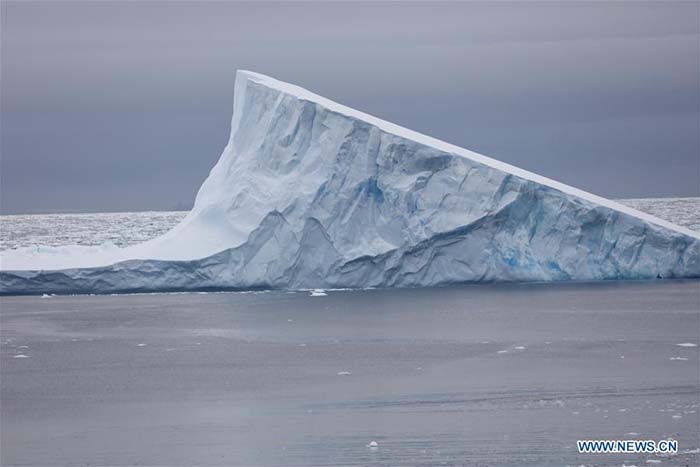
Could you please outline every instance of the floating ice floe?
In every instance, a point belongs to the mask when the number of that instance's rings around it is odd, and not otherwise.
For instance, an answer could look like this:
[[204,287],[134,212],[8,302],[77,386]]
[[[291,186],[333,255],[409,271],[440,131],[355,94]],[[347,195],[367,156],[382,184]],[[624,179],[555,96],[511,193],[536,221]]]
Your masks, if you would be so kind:
[[367,447],[372,448],[378,448],[378,443],[375,441],[370,441],[372,442],[368,443]]
[[18,354],[13,357],[14,358],[29,358],[29,356],[24,354]]
[[700,277],[700,234],[629,207],[477,153],[416,132],[337,103],[302,88],[258,73],[240,70],[236,75],[231,133],[223,154],[200,188],[190,213],[168,233],[143,243],[122,248],[111,245],[19,248],[0,252],[0,294],[105,293],[231,289],[315,289],[441,286],[468,282],[606,280]]
[[351,375],[352,373],[348,371],[341,371],[336,373],[338,374],[336,375],[340,376],[344,376]]
[[323,296],[327,296],[327,294],[324,290],[320,289],[315,289],[310,292],[310,296],[315,297]]
[[669,360],[674,361],[686,361],[689,359],[685,357],[675,356],[673,357],[669,357]]
[[684,347],[688,348],[697,347],[697,344],[693,343],[685,342],[687,343],[682,343],[676,344],[677,346]]

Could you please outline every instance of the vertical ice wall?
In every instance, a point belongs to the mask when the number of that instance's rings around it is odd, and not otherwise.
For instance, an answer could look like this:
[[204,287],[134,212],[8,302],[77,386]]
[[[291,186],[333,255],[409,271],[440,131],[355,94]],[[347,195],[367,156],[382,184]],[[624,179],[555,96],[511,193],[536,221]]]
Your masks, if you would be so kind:
[[[359,287],[436,285],[474,281],[525,281],[627,279],[700,276],[700,241],[696,233],[599,197],[472,152],[411,131],[322,98],[298,87],[250,72],[237,73],[231,136],[222,156],[198,192],[194,208],[182,223],[160,238],[104,256],[67,257],[64,261],[3,255],[2,291],[43,290],[140,290],[271,287]],[[60,273],[6,271],[60,269]]]

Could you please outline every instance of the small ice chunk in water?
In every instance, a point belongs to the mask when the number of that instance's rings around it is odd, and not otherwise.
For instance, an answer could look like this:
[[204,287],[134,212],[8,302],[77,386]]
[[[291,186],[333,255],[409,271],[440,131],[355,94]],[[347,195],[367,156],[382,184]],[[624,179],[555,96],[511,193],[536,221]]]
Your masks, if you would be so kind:
[[371,441],[367,446],[374,449],[378,448],[378,443],[375,441]]
[[51,298],[51,295],[47,294],[42,294],[41,298],[45,299],[50,298]]
[[496,352],[499,354],[504,354],[509,352],[506,350],[500,350]]
[[311,291],[310,296],[315,297],[321,296],[325,296],[328,294],[322,289],[315,289]]
[[341,371],[336,374],[339,376],[344,376],[351,375],[352,373],[348,371]]
[[674,361],[687,361],[688,359],[684,357],[675,356],[673,357],[669,357],[669,360]]
[[14,358],[28,358],[30,357],[24,354],[18,354],[13,357]]
[[645,463],[652,464],[657,464],[662,462],[659,460],[653,459],[649,459],[645,461],[647,462]]
[[685,343],[680,343],[676,344],[677,346],[690,348],[691,347],[697,347],[697,344],[687,342]]
[[142,347],[146,346],[148,344],[143,343],[139,343],[138,345],[137,343],[137,346]]
[[516,350],[524,350],[525,348],[525,346],[517,346],[513,348]]

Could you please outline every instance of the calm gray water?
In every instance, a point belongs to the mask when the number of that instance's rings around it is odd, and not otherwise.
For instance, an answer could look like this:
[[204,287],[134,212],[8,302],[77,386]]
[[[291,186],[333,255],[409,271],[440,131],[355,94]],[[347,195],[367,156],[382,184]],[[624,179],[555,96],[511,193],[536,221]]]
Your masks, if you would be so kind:
[[[0,312],[1,465],[280,465],[442,465],[575,466],[630,465],[695,466],[700,464],[700,396],[699,353],[700,329],[700,281],[655,281],[587,284],[476,285],[450,288],[328,292],[327,297],[285,292],[52,297],[2,297]],[[670,437],[680,441],[680,454],[670,457],[647,455],[581,455],[576,450],[576,439],[660,439]]]
[[[108,241],[122,247],[141,242],[165,233],[183,219],[187,212],[183,211],[171,212],[145,212],[66,214],[12,215],[0,216],[0,250],[37,245],[50,246],[73,245],[100,245]],[[700,231],[700,198],[653,198],[651,199],[637,199],[617,200],[626,205],[696,231]]]

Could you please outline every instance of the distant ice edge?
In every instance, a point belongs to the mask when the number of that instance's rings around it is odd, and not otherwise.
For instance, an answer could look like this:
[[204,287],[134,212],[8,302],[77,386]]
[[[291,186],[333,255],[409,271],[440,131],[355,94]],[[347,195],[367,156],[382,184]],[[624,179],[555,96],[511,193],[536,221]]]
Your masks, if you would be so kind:
[[44,257],[16,251],[0,253],[0,294],[93,293],[206,290],[350,288],[435,286],[474,282],[523,281],[577,281],[700,277],[700,239],[697,233],[574,188],[411,131],[335,103],[302,89],[253,72],[237,73],[231,136],[222,156],[199,191],[192,211],[177,227],[159,238],[105,255],[96,254]]

